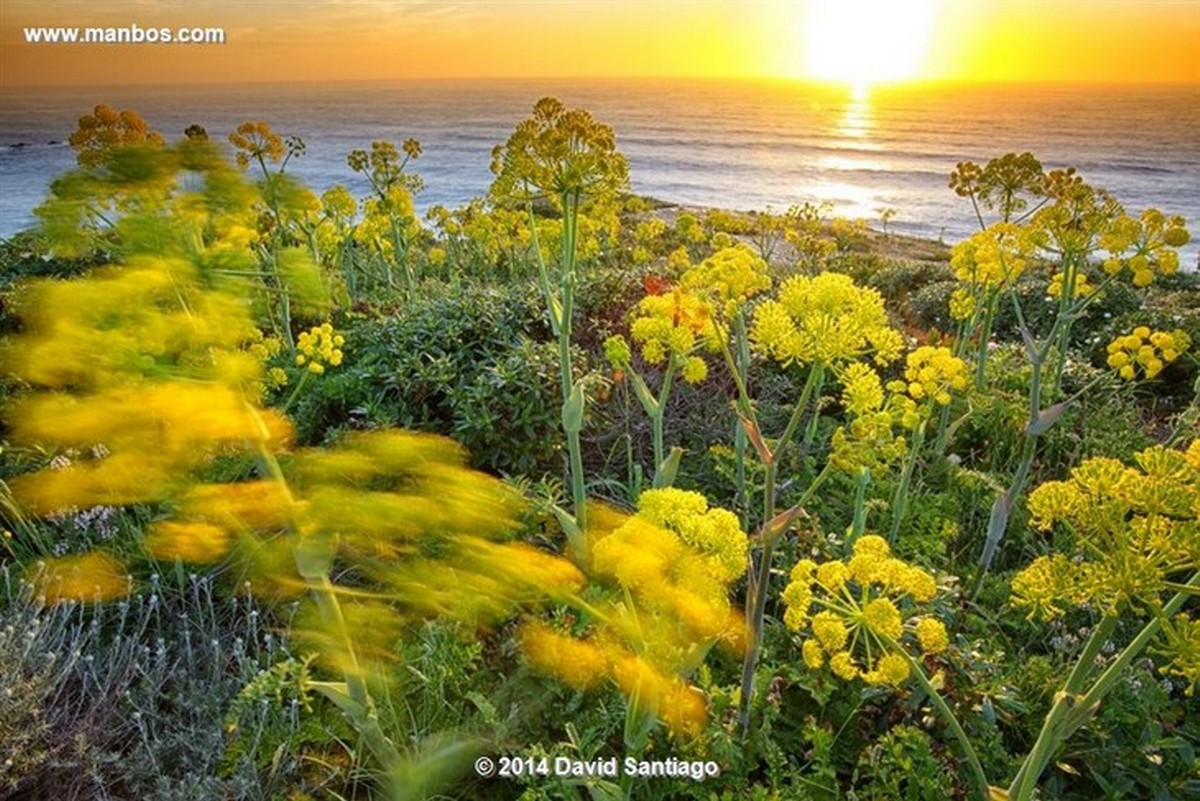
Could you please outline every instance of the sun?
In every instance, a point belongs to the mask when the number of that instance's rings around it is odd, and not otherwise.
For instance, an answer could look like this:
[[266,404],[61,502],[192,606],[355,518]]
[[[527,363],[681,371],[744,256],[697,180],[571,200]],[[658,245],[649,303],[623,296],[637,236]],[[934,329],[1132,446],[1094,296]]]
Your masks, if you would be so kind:
[[877,83],[911,80],[920,77],[934,27],[937,0],[812,0],[807,5],[807,16],[803,24],[803,61],[807,77],[814,80],[849,84],[859,93]]

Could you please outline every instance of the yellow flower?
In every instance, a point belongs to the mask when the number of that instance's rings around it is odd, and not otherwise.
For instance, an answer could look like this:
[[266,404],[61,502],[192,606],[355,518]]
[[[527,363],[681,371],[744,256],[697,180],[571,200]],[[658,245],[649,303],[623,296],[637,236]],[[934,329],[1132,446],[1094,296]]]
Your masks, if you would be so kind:
[[925,617],[916,622],[916,633],[922,649],[926,654],[940,654],[949,647],[949,639],[944,624],[935,618]]
[[861,415],[865,413],[879,410],[884,404],[884,393],[882,383],[877,373],[867,364],[860,362],[853,362],[842,372],[840,379],[843,385],[842,402],[848,412],[854,415]]
[[579,639],[555,632],[545,625],[538,623],[529,623],[522,626],[519,634],[523,652],[531,665],[541,671],[553,675],[569,686],[583,690],[590,689],[604,681],[610,668],[609,661],[603,650],[593,642]]
[[815,639],[806,639],[803,643],[801,648],[803,661],[810,669],[820,669],[824,664],[824,655],[820,645]]
[[690,384],[697,384],[703,382],[707,376],[708,372],[707,363],[702,359],[696,356],[690,356],[683,363],[680,374],[684,381]]
[[1148,326],[1138,326],[1128,335],[1116,337],[1107,347],[1107,364],[1123,378],[1131,381],[1140,371],[1146,379],[1154,379],[1168,364],[1173,362],[1190,347],[1190,337],[1180,329],[1172,332],[1152,331]]
[[1170,620],[1165,622],[1163,628],[1165,647],[1157,649],[1171,661],[1162,669],[1164,673],[1182,678],[1186,682],[1185,693],[1190,698],[1200,681],[1200,620],[1192,620],[1188,613],[1180,613]]
[[642,299],[635,308],[630,330],[631,339],[641,347],[643,357],[649,364],[660,364],[670,356],[675,367],[687,368],[687,379],[707,374],[707,367],[698,367],[693,353],[700,345],[709,341],[712,333],[712,306],[694,294],[677,288],[670,293],[659,295],[649,295]]
[[146,537],[146,550],[155,558],[161,560],[179,560],[190,563],[206,564],[218,561],[229,552],[232,537],[228,531],[210,523],[197,521],[179,522],[165,521],[153,524]]
[[915,400],[930,398],[940,405],[946,405],[951,401],[952,392],[962,392],[967,386],[968,382],[966,365],[964,361],[954,356],[948,348],[942,347],[921,346],[907,356],[905,376],[909,395]]
[[868,602],[862,611],[863,619],[866,624],[875,634],[895,640],[899,639],[903,632],[903,624],[900,614],[895,605],[890,599],[882,597]]
[[[805,636],[801,643],[803,661],[811,669],[819,669],[827,663],[833,674],[847,681],[860,677],[870,683],[895,686],[907,679],[910,673],[905,631],[924,653],[939,653],[950,645],[945,627],[930,615],[913,614],[909,611],[914,603],[924,604],[933,600],[937,586],[931,574],[891,556],[887,541],[877,535],[869,534],[858,537],[849,560],[832,560],[819,565],[809,559],[799,561],[791,572],[791,580],[781,595],[786,607],[783,620],[789,629]],[[855,652],[861,651],[863,662],[855,661]]]
[[841,560],[827,562],[820,565],[817,570],[817,580],[829,593],[836,593],[844,586],[849,577],[849,570]]
[[[988,227],[955,246],[951,254],[951,266],[957,278],[976,291],[993,291],[1014,284],[1026,269],[1035,249],[1030,230],[1024,226],[1001,222]],[[960,312],[964,302],[960,299]]]
[[336,367],[342,364],[344,356],[343,350],[340,349],[344,343],[344,338],[334,330],[330,323],[324,323],[301,333],[296,342],[298,352],[295,358],[297,366],[308,365],[309,372],[315,375],[322,375],[327,367]]
[[1087,602],[1113,615],[1129,608],[1157,608],[1168,581],[1178,581],[1200,567],[1200,529],[1195,522],[1200,512],[1200,472],[1189,456],[1192,452],[1153,446],[1135,455],[1133,467],[1112,459],[1093,457],[1072,470],[1068,481],[1044,483],[1029,495],[1034,524],[1045,531],[1059,525],[1068,538],[1074,558],[1060,552],[1037,558],[1012,581],[1015,603],[1029,608],[1031,615],[1053,617],[1074,606]]
[[976,307],[976,303],[974,298],[968,290],[961,288],[954,290],[949,301],[949,309],[952,319],[957,320],[964,320],[970,318],[974,312]]
[[903,656],[895,653],[886,653],[876,662],[875,669],[864,674],[864,678],[868,683],[892,686],[898,686],[910,677],[911,669],[909,663]]
[[848,630],[839,616],[833,612],[825,610],[818,613],[812,619],[811,626],[813,633],[825,651],[832,652],[843,649],[848,639]]
[[38,594],[48,603],[106,601],[121,597],[128,593],[131,581],[123,564],[113,555],[98,550],[84,554],[55,558],[40,562],[30,568],[27,576]]
[[1112,276],[1126,270],[1130,274],[1133,285],[1140,288],[1150,285],[1158,276],[1169,276],[1178,271],[1179,263],[1177,248],[1191,240],[1183,218],[1178,216],[1168,217],[1156,209],[1146,209],[1138,218],[1123,215],[1112,221],[1107,231],[1100,237],[1099,245],[1111,254],[1104,264],[1105,271]]
[[[1070,294],[1072,298],[1085,298],[1095,293],[1097,288],[1089,282],[1087,275],[1082,272],[1076,272]],[[1049,297],[1060,298],[1064,289],[1065,277],[1062,272],[1058,272],[1052,278],[1047,290]]]
[[682,285],[712,299],[726,318],[730,317],[750,298],[771,288],[771,281],[766,262],[756,253],[744,244],[720,249],[700,264],[684,273],[681,279]]
[[750,334],[751,344],[757,352],[784,365],[819,363],[835,366],[869,356],[878,364],[885,365],[899,357],[903,344],[902,336],[889,323],[882,296],[877,291],[857,286],[847,275],[826,272],[813,278],[794,276],[781,285],[776,299],[764,301],[756,308]]
[[833,673],[840,678],[846,681],[850,681],[856,678],[860,675],[860,671],[849,651],[841,651],[832,655],[830,659],[830,668]]

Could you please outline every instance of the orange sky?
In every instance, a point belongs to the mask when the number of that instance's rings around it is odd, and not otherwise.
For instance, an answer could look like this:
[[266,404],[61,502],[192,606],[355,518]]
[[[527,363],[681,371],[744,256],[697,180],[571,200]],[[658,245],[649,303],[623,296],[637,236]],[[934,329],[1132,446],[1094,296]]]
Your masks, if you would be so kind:
[[[812,46],[813,4],[845,0],[462,0],[307,0],[303,2],[233,0],[105,2],[4,0],[0,5],[0,86],[419,78],[423,77],[654,76],[813,78],[815,69],[805,55]],[[891,7],[909,2],[933,5],[927,48],[921,48],[917,73],[888,76],[886,58],[868,77],[873,81],[889,77],[963,81],[986,80],[1177,82],[1200,83],[1200,0],[888,0]],[[126,26],[132,23],[141,27],[220,26],[229,38],[223,46],[26,44],[24,29],[36,26]],[[832,28],[820,39],[834,55],[853,52],[871,34],[897,38],[890,30],[867,31],[877,14],[859,13],[853,29]],[[921,39],[906,31],[904,41]]]

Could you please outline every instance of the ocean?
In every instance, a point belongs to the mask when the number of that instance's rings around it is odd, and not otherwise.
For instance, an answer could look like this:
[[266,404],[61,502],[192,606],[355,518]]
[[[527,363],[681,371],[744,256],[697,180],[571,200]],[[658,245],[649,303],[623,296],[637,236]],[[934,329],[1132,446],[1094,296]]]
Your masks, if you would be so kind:
[[[894,209],[888,230],[956,242],[977,227],[969,204],[947,188],[948,173],[962,160],[984,161],[1007,152],[1031,151],[1048,167],[1076,166],[1087,182],[1109,189],[1133,213],[1150,206],[1188,218],[1195,240],[1200,234],[1200,86],[960,86],[879,89],[864,96],[800,83],[697,80],[521,80],[49,89],[5,89],[0,96],[0,237],[27,228],[53,177],[74,166],[74,154],[65,143],[79,117],[101,102],[139,112],[154,128],[174,140],[193,122],[221,140],[244,120],[267,120],[279,134],[301,136],[308,149],[289,169],[319,192],[338,182],[363,196],[368,186],[346,166],[346,153],[376,140],[419,139],[424,152],[412,166],[426,181],[417,206],[457,205],[487,192],[490,154],[541,96],[555,95],[571,107],[582,106],[615,129],[619,149],[629,157],[633,191],[670,202],[744,210],[782,209],[807,202],[831,204],[833,213],[879,226],[883,210]],[[1195,266],[1200,247],[1195,241],[1185,248],[1184,263]]]

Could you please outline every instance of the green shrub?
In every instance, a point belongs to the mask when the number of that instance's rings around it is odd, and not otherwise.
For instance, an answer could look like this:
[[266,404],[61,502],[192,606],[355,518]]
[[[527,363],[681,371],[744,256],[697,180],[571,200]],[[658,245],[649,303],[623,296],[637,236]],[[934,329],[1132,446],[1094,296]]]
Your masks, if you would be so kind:
[[424,292],[405,301],[388,317],[341,324],[346,338],[346,361],[342,367],[308,383],[293,409],[300,442],[310,444],[327,442],[344,430],[393,426],[438,433],[455,438],[467,448],[476,467],[509,474],[536,474],[558,470],[558,421],[560,401],[557,378],[558,356],[533,289],[519,285],[496,287],[465,285],[454,287],[426,283]]

